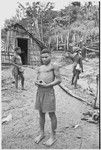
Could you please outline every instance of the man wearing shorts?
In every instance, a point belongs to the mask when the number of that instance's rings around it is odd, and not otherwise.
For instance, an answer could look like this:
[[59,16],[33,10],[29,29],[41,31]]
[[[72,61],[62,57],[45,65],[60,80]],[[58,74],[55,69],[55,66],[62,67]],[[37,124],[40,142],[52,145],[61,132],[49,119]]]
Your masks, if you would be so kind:
[[37,77],[37,81],[35,83],[38,88],[37,90],[36,99],[35,107],[39,112],[39,116],[40,116],[39,120],[40,128],[40,133],[35,139],[35,143],[39,144],[38,143],[44,138],[44,132],[45,118],[45,114],[48,113],[51,120],[51,128],[52,130],[50,138],[46,142],[42,143],[46,145],[46,146],[50,146],[56,141],[55,132],[55,131],[57,127],[57,120],[55,112],[56,108],[56,103],[54,90],[53,86],[57,85],[61,83],[60,73],[59,72],[59,68],[58,66],[51,63],[51,54],[49,50],[45,49],[41,51],[41,59],[42,65],[38,68]]

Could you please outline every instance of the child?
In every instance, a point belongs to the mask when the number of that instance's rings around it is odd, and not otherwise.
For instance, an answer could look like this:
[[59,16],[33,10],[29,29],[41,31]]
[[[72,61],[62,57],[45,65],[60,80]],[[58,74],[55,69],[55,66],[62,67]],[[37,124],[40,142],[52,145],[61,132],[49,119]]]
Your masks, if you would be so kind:
[[35,143],[39,144],[38,143],[44,138],[44,133],[45,117],[45,113],[49,113],[49,116],[51,120],[51,128],[52,130],[50,138],[46,142],[42,143],[46,145],[46,146],[50,146],[56,141],[55,132],[55,131],[57,127],[57,119],[55,114],[56,104],[55,96],[53,86],[57,85],[61,83],[61,80],[58,66],[52,64],[51,61],[51,55],[49,50],[45,49],[41,51],[41,59],[42,65],[39,67],[37,75],[37,81],[35,83],[38,87],[36,98],[35,108],[39,111],[40,119],[39,118],[40,128],[40,134],[35,139]]
[[21,67],[22,63],[20,55],[21,53],[21,48],[20,47],[16,47],[15,49],[15,53],[12,59],[12,64],[14,67],[12,71],[12,73],[14,77],[15,81],[15,86],[17,90],[18,88],[18,80],[20,76],[21,80],[22,90],[24,90],[24,80],[23,71]]

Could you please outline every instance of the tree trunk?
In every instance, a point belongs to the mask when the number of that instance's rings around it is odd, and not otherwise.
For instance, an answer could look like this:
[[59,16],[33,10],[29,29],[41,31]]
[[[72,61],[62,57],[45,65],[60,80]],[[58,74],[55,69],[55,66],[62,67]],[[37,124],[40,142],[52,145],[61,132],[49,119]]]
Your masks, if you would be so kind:
[[[10,44],[10,30],[8,30],[7,35],[7,58],[9,61],[10,62],[9,50]],[[5,58],[6,60],[6,55]]]
[[42,17],[41,20],[41,39],[43,42],[43,26]]
[[69,31],[67,37],[67,41],[66,45],[67,47],[66,46],[68,52],[69,39]]
[[40,34],[38,23],[38,18],[37,20],[34,16],[33,18],[34,26],[35,26],[35,30],[37,35],[36,36],[40,39],[41,39]]
[[57,37],[57,52],[58,50],[58,46],[59,42],[58,41],[58,34]]

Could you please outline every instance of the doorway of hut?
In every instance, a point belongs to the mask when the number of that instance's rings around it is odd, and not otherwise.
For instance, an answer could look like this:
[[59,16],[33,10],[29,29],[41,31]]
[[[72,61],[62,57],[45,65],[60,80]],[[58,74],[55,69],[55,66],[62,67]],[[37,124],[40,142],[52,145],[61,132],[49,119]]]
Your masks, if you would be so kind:
[[22,60],[22,64],[25,65],[29,64],[28,63],[28,39],[24,38],[17,38],[18,47],[22,48],[21,49],[21,55],[20,55]]

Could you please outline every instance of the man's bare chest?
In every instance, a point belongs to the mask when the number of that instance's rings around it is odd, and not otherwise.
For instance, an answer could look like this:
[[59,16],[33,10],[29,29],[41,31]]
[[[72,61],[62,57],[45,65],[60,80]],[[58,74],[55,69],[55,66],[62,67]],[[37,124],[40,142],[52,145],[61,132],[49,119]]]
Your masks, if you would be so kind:
[[21,57],[19,56],[15,56],[14,61],[16,63],[21,63]]
[[51,66],[45,67],[47,66],[41,66],[39,70],[39,73],[46,73],[53,72],[53,68]]
[[75,62],[79,63],[80,58],[77,54],[74,58],[74,62]]

